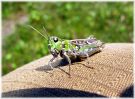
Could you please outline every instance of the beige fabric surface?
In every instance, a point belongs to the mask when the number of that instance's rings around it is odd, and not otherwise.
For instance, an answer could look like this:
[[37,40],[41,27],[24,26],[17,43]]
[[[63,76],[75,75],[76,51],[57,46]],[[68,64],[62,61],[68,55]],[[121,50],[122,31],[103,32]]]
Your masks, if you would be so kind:
[[[68,71],[68,65],[62,66],[58,68],[54,68],[53,70],[47,70],[47,65],[48,61],[53,57],[51,55],[41,58],[23,66],[8,74],[2,77],[2,95],[3,97],[10,96],[26,97],[28,96],[32,97],[39,96],[66,96],[88,96],[97,97],[95,96],[119,97],[126,89],[130,88],[133,84],[133,44],[127,43],[114,43],[110,44],[106,44],[105,47],[102,52],[92,55],[88,60],[89,60],[89,64],[88,65],[87,60],[81,61],[83,62],[76,62],[71,65],[71,78],[67,75]],[[56,63],[53,65],[57,65]],[[58,61],[57,59],[56,62]]]

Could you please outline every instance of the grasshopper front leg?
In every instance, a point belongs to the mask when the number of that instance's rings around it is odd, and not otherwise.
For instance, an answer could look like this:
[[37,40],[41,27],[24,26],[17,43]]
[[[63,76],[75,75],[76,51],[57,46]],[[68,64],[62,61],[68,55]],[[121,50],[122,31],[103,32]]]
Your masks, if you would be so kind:
[[53,68],[51,64],[52,61],[53,63],[53,60],[57,57],[52,56],[54,57],[48,62],[48,64],[51,68],[52,70]]
[[53,57],[48,63],[48,64],[51,68],[52,70],[53,68],[51,64],[51,61],[52,63],[54,59],[57,58],[59,53],[58,53],[56,49],[54,49],[50,51]]

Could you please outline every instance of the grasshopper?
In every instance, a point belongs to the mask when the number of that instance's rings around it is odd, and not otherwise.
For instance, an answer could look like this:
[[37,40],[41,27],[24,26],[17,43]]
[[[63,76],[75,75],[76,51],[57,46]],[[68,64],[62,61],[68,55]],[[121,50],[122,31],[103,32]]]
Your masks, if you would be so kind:
[[[36,29],[34,27],[30,26],[30,27],[36,31],[46,39],[48,40],[48,48],[53,57],[48,63],[48,64],[51,68],[52,70],[53,68],[51,64],[59,55],[63,58],[67,60],[69,64],[69,77],[70,75],[71,68],[70,67],[72,58],[73,59],[79,58],[82,59],[87,58],[88,60],[88,57],[95,53],[100,52],[104,47],[104,43],[99,40],[98,40],[92,35],[85,39],[79,39],[69,40],[65,40],[55,36],[49,36],[47,33],[47,37],[40,32]],[[42,28],[46,31],[44,27]]]

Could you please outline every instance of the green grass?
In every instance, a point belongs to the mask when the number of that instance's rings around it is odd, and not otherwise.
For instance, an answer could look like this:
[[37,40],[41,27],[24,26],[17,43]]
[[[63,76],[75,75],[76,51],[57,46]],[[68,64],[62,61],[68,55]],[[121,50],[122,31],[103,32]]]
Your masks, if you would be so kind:
[[35,2],[37,3],[27,2],[28,3],[22,2],[18,3],[14,2],[9,3],[7,2],[3,2],[2,5],[2,19],[6,20],[7,19],[16,17],[17,12],[18,13],[24,13],[28,15],[29,21],[25,24],[21,25],[17,25],[17,27],[14,33],[7,37],[3,40],[2,51],[2,69],[3,75],[25,64],[44,56],[48,54],[49,54],[47,46],[47,41],[37,33],[31,29],[27,26],[29,24],[35,27],[40,31],[43,31],[43,26],[45,26],[50,35],[55,35],[61,38],[66,39],[85,38],[92,34],[97,38],[107,43],[118,42],[133,42],[133,4],[132,2],[126,3],[119,2],[115,3],[100,3],[84,2],[86,3],[78,2],[73,2],[63,3],[59,2],[55,3],[45,3],[39,2],[41,3]]

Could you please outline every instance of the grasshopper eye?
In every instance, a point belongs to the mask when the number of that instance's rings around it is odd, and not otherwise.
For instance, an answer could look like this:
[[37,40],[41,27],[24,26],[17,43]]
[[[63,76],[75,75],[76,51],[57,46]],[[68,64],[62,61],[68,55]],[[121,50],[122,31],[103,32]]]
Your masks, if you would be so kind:
[[58,42],[58,38],[56,37],[53,38],[54,42]]

